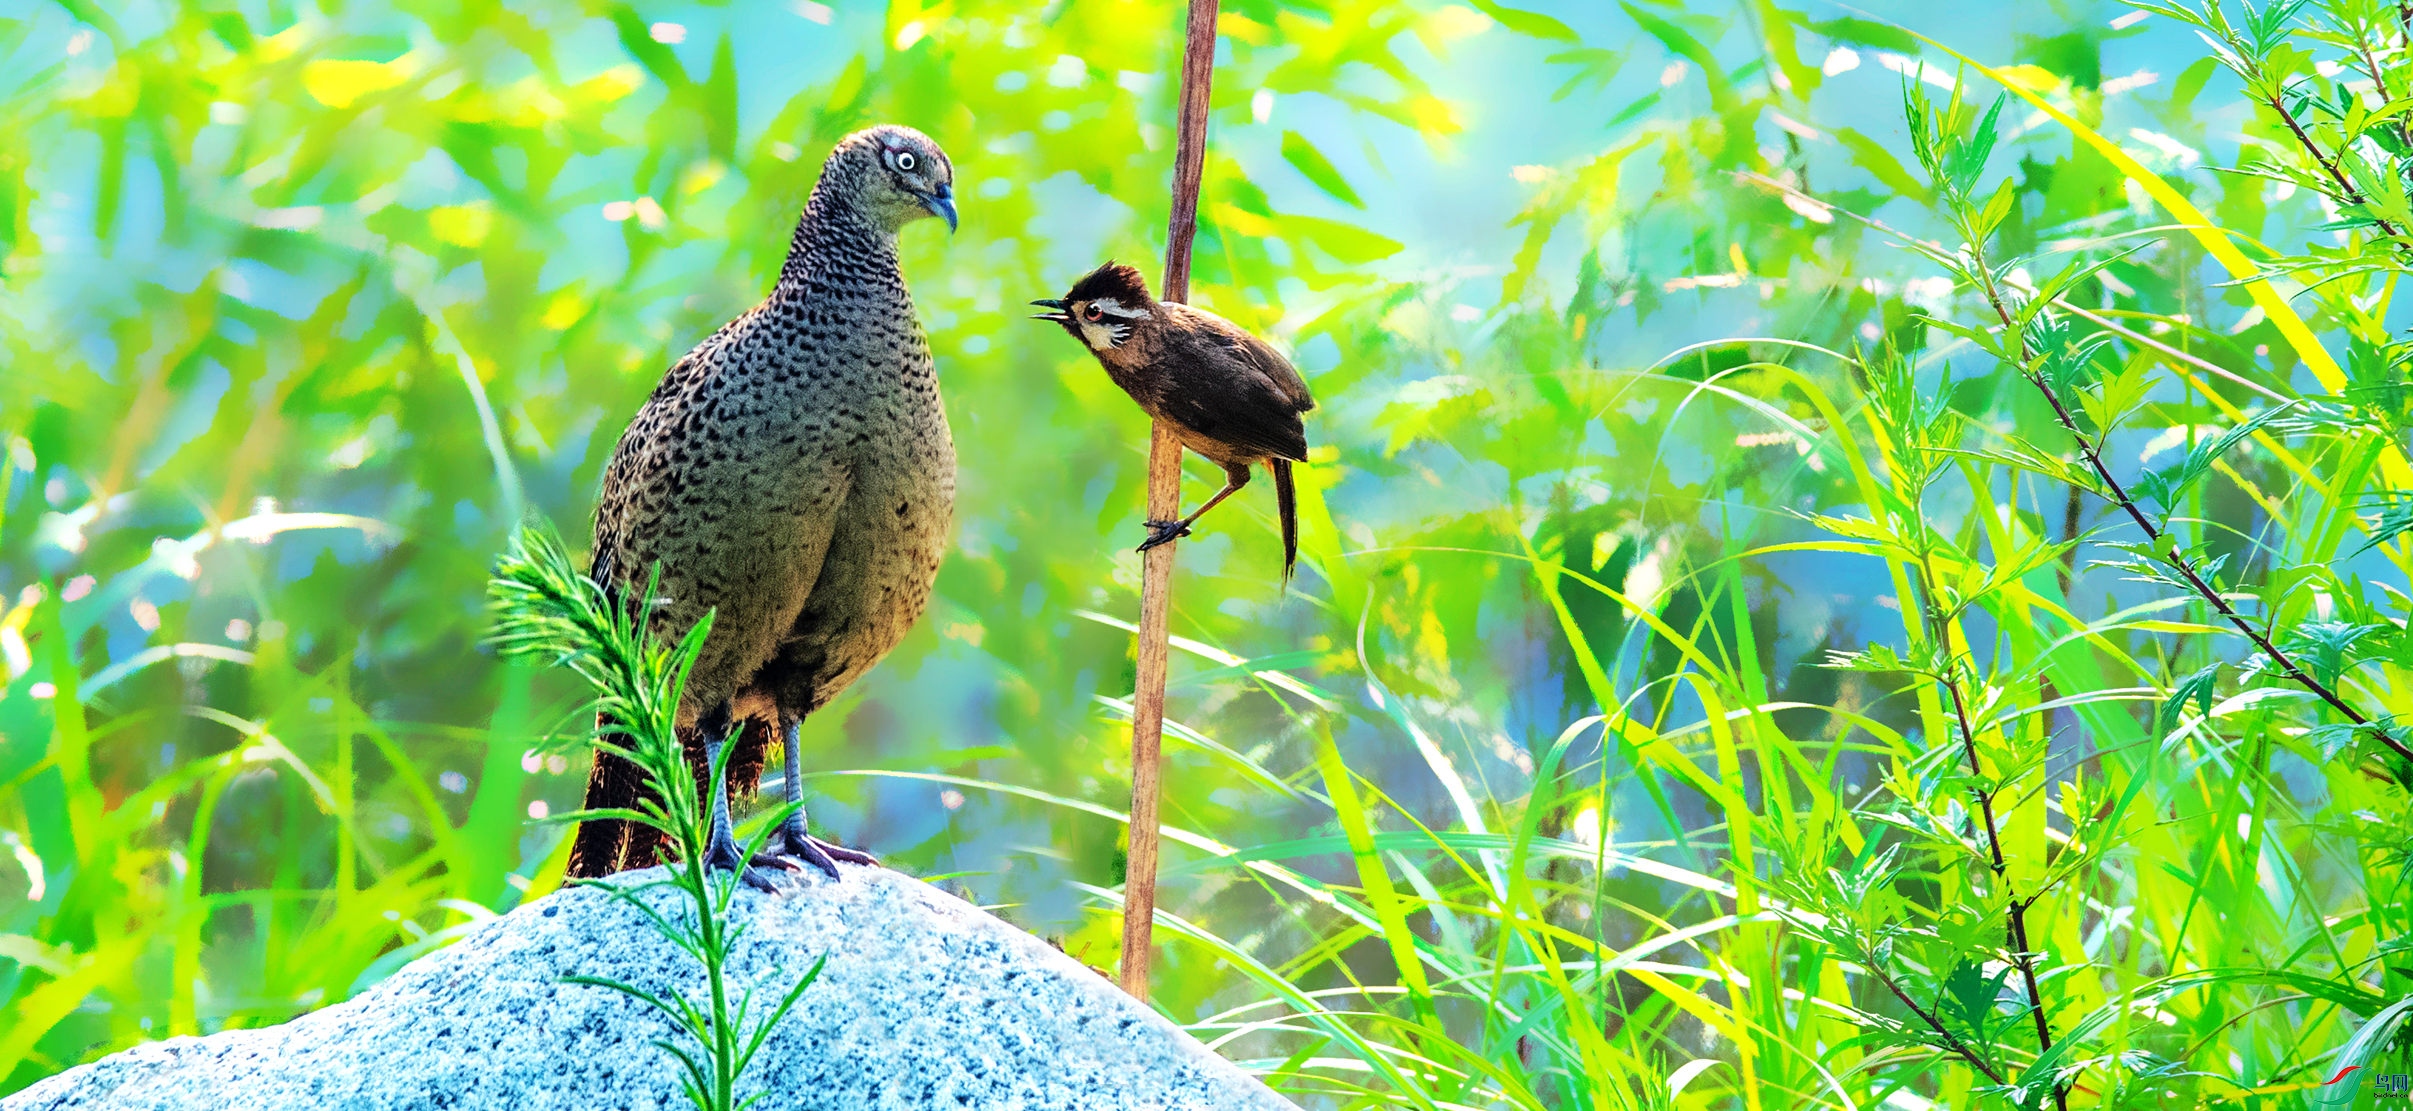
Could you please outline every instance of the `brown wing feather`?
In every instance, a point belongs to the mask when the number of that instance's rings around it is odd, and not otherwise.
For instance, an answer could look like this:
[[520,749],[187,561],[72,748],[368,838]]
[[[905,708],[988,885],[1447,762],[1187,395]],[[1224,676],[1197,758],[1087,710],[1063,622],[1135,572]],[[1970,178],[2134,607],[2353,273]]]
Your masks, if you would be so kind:
[[1313,410],[1315,403],[1305,382],[1292,364],[1272,345],[1228,320],[1208,311],[1181,304],[1169,304],[1164,307],[1178,320],[1200,327],[1199,332],[1213,337],[1216,344],[1231,354],[1289,403],[1292,411],[1302,413]]
[[1167,360],[1177,366],[1160,401],[1168,417],[1204,435],[1256,455],[1304,461],[1307,445],[1300,415],[1314,405],[1297,371],[1274,348],[1219,316],[1183,305],[1167,304],[1164,308],[1178,323],[1159,334],[1174,338]]

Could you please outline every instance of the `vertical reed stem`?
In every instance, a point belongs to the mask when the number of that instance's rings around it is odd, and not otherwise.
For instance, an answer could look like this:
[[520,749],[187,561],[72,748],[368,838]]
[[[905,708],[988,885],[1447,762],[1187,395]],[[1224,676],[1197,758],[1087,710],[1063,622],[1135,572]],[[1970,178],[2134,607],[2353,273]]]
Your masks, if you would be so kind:
[[[1162,791],[1160,751],[1169,646],[1169,616],[1176,541],[1157,546],[1145,554],[1133,708],[1132,785],[1120,985],[1137,1000],[1147,1000],[1159,841],[1159,803]],[[1164,279],[1159,294],[1162,301],[1186,302],[1205,147],[1218,0],[1190,0],[1179,110],[1178,136]],[[1180,517],[1180,470],[1182,446],[1161,420],[1153,425],[1148,474],[1147,515],[1150,520],[1171,520]]]

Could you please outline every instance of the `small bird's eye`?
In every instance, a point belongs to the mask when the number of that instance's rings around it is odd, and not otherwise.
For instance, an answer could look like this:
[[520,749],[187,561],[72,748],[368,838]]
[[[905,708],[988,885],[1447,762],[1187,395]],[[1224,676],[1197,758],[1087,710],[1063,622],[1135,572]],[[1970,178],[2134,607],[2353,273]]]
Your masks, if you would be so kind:
[[916,165],[916,158],[911,152],[901,152],[895,157],[897,168],[903,171],[912,171]]
[[1093,303],[1087,306],[1082,313],[1087,321],[1096,322],[1101,320],[1103,314],[1101,309]]

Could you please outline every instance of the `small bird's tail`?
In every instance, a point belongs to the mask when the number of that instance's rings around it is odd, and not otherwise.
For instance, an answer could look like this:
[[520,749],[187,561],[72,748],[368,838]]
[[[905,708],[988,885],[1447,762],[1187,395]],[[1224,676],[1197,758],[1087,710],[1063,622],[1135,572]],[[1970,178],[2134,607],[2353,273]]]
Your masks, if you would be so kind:
[[1283,582],[1285,589],[1293,574],[1298,550],[1296,502],[1292,461],[1276,457],[1269,464],[1274,479],[1284,547]]

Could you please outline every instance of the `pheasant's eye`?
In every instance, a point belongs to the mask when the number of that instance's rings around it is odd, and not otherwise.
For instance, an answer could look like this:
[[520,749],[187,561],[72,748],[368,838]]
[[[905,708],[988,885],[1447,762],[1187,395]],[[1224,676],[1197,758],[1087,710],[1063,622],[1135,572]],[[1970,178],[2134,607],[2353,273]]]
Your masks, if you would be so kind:
[[916,158],[911,152],[900,152],[896,157],[895,161],[898,169],[904,171],[912,171],[916,165]]
[[1083,315],[1086,320],[1093,322],[1101,321],[1103,315],[1102,311],[1096,304],[1092,303],[1083,310]]

